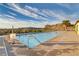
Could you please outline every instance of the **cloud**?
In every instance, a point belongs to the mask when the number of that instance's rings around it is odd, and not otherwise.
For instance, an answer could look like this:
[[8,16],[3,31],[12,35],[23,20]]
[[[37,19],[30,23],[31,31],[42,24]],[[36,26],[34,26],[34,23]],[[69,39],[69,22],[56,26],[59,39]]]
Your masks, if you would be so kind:
[[[44,25],[49,23],[50,24],[49,20],[51,20],[51,23],[55,22],[55,20],[53,22],[52,19],[48,19],[48,17],[50,17],[53,18],[54,17],[57,20],[58,23],[60,20],[62,20],[66,18],[66,16],[65,13],[62,12],[60,14],[59,12],[57,13],[57,11],[53,11],[48,9],[48,10],[44,9],[43,10],[41,9],[40,11],[39,9],[35,8],[26,5],[25,8],[22,8],[18,4],[8,4],[10,7],[9,8],[26,16],[32,17],[36,19],[39,19],[40,21],[45,21],[41,23],[42,24],[44,23]],[[12,18],[12,16],[7,16]],[[45,17],[42,17],[42,16],[45,16]],[[39,15],[42,15],[42,16]],[[40,22],[39,25],[40,25]],[[14,14],[13,14],[14,15]],[[45,17],[46,17],[46,18]],[[36,26],[37,26],[37,25]]]
[[[52,19],[53,17],[57,18],[59,20],[59,19],[64,19],[65,17],[63,15],[61,15],[61,13],[57,13],[58,12],[52,11],[52,10],[46,10],[44,9],[44,10],[39,10],[40,9],[34,8],[27,5],[25,6],[25,8],[21,8],[21,7],[20,8],[18,4],[8,4],[10,6],[10,9],[12,9],[12,10],[16,11],[26,16],[32,17],[36,19],[39,19],[40,21],[49,21],[50,19],[49,19],[50,16]],[[42,16],[44,16],[43,18]],[[42,15],[42,16],[39,15]],[[38,15],[38,14],[40,14]],[[63,13],[63,12],[62,13]]]
[[[9,21],[17,21],[17,19],[15,17],[8,14],[2,14],[1,12],[0,17],[0,19],[4,19],[3,20],[5,19]],[[5,22],[6,22],[6,21],[5,20]]]
[[[28,21],[18,20],[15,18],[9,15],[3,14],[5,15],[1,15],[0,20],[0,28],[12,28],[13,25],[15,28],[28,27],[37,27],[42,28],[46,25],[45,22],[42,23],[31,20],[30,22],[30,20]],[[3,16],[3,17],[2,18],[2,16]],[[5,16],[6,16],[6,17],[5,18]]]
[[[23,15],[26,16],[34,18],[39,20],[43,22],[38,22],[40,21],[37,22],[33,20],[29,20],[31,19],[24,21],[18,19],[17,20],[15,16],[17,16],[17,14],[13,12],[9,11],[8,12],[9,14],[7,14],[3,13],[5,14],[0,14],[0,23],[4,23],[5,26],[4,27],[7,26],[5,27],[9,27],[9,25],[10,25],[10,29],[12,24],[13,26],[18,27],[43,27],[47,24],[53,24],[62,22],[62,21],[67,19],[71,21],[73,20],[73,21],[78,18],[79,13],[78,15],[78,13],[74,13],[70,14],[65,13],[65,11],[60,10],[62,9],[57,10],[53,10],[48,8],[49,9],[40,9],[26,5],[25,6],[24,8],[20,7],[20,5],[18,4],[8,4],[8,6],[2,4],[3,6],[8,8]],[[57,4],[64,7],[70,10],[72,10],[71,6],[68,4]],[[10,13],[12,15],[9,15]],[[8,25],[6,25],[6,24],[10,24]],[[1,26],[3,27],[3,25]]]
[[58,20],[62,20],[66,19],[66,14],[64,12],[60,12],[49,10],[43,10],[42,12],[49,16],[50,17],[54,18],[52,17],[54,17]]
[[13,16],[6,14],[2,16],[12,19],[16,20],[14,19],[17,19]]
[[40,9],[38,9],[27,5],[26,4],[24,8],[30,10],[30,11],[43,16],[45,17],[49,17],[40,11],[42,10]]
[[66,3],[58,3],[57,5],[61,6],[70,10],[72,10],[71,5],[72,7],[72,4]]
[[17,14],[10,11],[8,11],[8,13],[14,16],[17,16]]
[[[46,24],[45,23],[35,22],[34,21],[27,21],[25,22],[25,21],[18,21],[16,22],[14,20],[6,19],[5,18],[2,19],[2,18],[0,18],[0,28],[12,28],[12,26],[14,26],[14,28],[21,28],[21,27],[39,27],[39,28],[43,28]],[[3,19],[4,19],[4,20]]]
[[10,9],[11,9],[24,15],[27,16],[37,19],[41,21],[43,21],[48,20],[48,19],[37,14],[29,10],[22,8],[17,4],[9,4],[10,7],[11,5]]

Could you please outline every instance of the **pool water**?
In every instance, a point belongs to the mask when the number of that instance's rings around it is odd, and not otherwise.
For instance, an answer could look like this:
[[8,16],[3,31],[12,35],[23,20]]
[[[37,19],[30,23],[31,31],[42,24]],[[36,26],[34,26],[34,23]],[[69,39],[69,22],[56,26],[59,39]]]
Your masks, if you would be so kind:
[[26,35],[24,34],[17,36],[17,40],[18,40],[25,45],[26,45],[30,48],[34,48],[42,43],[44,43],[44,42],[56,37],[58,34],[57,32],[48,32],[44,33],[39,33],[33,34],[35,33],[29,33]]

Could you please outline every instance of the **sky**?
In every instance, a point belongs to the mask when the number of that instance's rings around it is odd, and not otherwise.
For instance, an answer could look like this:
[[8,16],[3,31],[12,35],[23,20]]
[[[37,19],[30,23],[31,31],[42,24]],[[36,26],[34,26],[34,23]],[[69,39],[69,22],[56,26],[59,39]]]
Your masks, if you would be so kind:
[[67,4],[57,3],[58,4],[54,3],[6,3],[8,4],[4,3],[0,3],[0,28],[11,28],[13,25],[15,28],[24,27],[36,27],[43,28],[45,25],[50,24],[50,25],[53,24],[61,23],[63,20],[70,20],[70,22],[74,24],[79,18],[79,4],[75,3],[73,4],[65,3]]

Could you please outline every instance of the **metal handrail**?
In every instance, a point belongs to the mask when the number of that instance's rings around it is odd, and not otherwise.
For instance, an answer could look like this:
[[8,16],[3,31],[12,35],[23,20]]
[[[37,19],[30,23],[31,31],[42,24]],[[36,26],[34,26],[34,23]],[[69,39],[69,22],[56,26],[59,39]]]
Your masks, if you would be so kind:
[[36,38],[35,36],[31,34],[30,36],[34,38],[40,43],[42,42],[38,39],[37,40],[37,36]]

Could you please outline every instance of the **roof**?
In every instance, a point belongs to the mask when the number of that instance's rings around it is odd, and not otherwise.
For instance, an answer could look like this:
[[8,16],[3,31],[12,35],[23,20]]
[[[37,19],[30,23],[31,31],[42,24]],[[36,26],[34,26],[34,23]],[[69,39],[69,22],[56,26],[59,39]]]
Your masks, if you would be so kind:
[[79,24],[79,20],[77,20],[75,24],[75,26],[78,22]]

